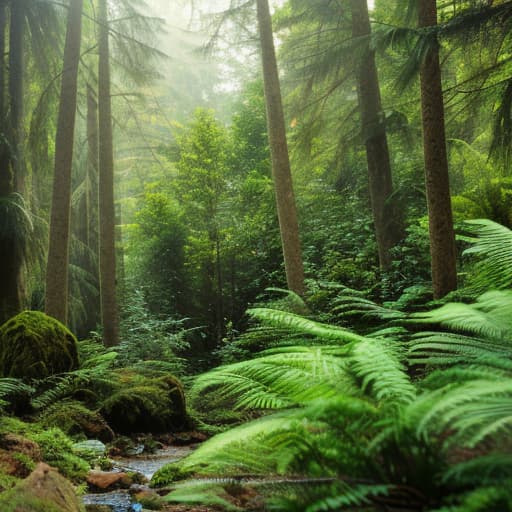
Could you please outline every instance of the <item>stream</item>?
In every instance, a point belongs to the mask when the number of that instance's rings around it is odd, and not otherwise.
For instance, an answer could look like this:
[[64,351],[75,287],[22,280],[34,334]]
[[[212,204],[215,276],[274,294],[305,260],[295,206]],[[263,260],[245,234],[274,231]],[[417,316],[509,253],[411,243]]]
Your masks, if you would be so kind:
[[[171,446],[158,450],[152,454],[144,454],[127,457],[116,457],[112,459],[114,464],[112,472],[117,472],[121,471],[130,472],[136,472],[142,474],[149,480],[157,470],[166,464],[172,462],[182,459],[193,450],[194,446]],[[89,494],[83,496],[83,503],[86,505],[102,505],[110,507],[111,512],[129,512],[132,502],[130,494],[128,490],[117,490],[112,492]]]

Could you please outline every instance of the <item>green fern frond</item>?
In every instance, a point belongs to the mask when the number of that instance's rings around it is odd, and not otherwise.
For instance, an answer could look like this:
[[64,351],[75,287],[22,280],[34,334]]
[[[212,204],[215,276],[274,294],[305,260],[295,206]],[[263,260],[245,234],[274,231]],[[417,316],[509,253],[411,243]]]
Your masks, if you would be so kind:
[[276,449],[276,442],[271,449],[267,442],[285,432],[290,436],[299,434],[304,428],[301,423],[301,415],[296,409],[273,414],[234,428],[226,432],[219,434],[205,442],[194,452],[180,462],[180,467],[185,470],[190,470],[202,474],[229,475],[268,475],[277,473],[278,466],[282,465],[281,456],[284,451]]
[[508,341],[503,341],[495,340],[491,343],[485,339],[458,334],[439,332],[423,332],[413,336],[412,340],[409,342],[408,361],[413,364],[450,365],[459,363],[466,364],[485,359],[489,360],[493,356],[497,358],[509,357],[511,350]]
[[416,393],[415,388],[406,372],[403,362],[404,358],[404,352],[398,344],[389,340],[376,340],[368,338],[361,342],[354,345],[350,359],[350,367],[360,381],[363,390],[368,390],[372,396],[379,400],[390,400],[400,403],[407,403],[414,399]]
[[475,304],[449,303],[439,308],[429,312],[413,314],[411,318],[418,323],[437,324],[456,330],[498,340],[511,339],[512,335],[512,291],[491,291],[480,296]]
[[506,289],[512,287],[512,231],[506,227],[487,219],[477,219],[465,222],[465,231],[469,232],[470,237],[461,237],[466,241],[472,243],[471,247],[465,250],[463,254],[475,256],[477,260],[474,266],[474,271],[470,274],[469,287],[479,293],[489,289]]
[[419,437],[426,437],[435,432],[441,433],[449,429],[455,432],[450,440],[471,447],[476,445],[491,434],[495,434],[499,432],[509,432],[512,426],[512,410],[510,406],[512,391],[512,378],[493,380],[475,380],[459,385],[454,384],[449,388],[443,388],[424,395],[411,404],[408,412],[422,417],[417,424],[417,432]]
[[282,328],[287,328],[291,330],[313,335],[320,338],[336,341],[343,343],[350,343],[360,341],[365,338],[343,328],[332,326],[311,320],[294,314],[276,310],[263,308],[254,308],[248,310],[248,314],[262,322]]
[[305,403],[320,397],[326,398],[340,393],[354,390],[346,371],[347,362],[339,356],[340,347],[333,347],[331,353],[328,347],[289,347],[271,351],[267,355],[251,360],[220,367],[197,378],[192,389],[193,393],[197,394],[213,388],[224,397],[235,401],[235,408],[277,409]]
[[0,399],[3,399],[9,396],[15,396],[21,394],[29,396],[35,392],[35,388],[25,383],[21,379],[9,378],[0,378]]
[[498,453],[494,452],[452,465],[443,475],[443,481],[452,485],[463,486],[488,485],[498,482],[503,482],[509,479],[512,472],[512,455],[509,453]]

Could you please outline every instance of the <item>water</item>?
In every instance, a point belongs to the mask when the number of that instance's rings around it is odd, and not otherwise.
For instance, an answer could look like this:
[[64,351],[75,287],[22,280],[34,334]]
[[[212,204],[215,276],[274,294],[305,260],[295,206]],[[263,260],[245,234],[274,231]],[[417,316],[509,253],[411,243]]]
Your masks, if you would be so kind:
[[[171,446],[164,449],[158,450],[153,454],[143,454],[130,457],[119,457],[113,459],[114,465],[112,471],[116,471],[136,472],[142,474],[149,480],[158,469],[168,463],[178,461],[190,453],[194,448],[190,446]],[[131,512],[132,499],[128,490],[117,490],[111,492],[95,494],[88,494],[82,497],[84,505],[104,505],[109,506],[112,512]]]

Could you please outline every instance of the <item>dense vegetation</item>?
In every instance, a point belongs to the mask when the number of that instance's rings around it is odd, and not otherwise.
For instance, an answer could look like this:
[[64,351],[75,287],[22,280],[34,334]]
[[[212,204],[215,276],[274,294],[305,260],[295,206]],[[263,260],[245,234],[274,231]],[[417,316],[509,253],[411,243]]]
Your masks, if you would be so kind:
[[[151,482],[166,498],[157,503],[205,503],[214,509],[295,511],[398,510],[465,512],[512,510],[512,322],[512,66],[510,57],[512,0],[459,0],[336,0],[185,2],[171,6],[160,0],[0,0],[0,284],[0,505],[16,494],[11,488],[43,459],[79,485],[94,464],[107,465],[103,443],[112,443],[111,454],[140,433],[164,436],[182,430],[199,430],[211,437],[191,455],[158,471]],[[86,439],[101,441],[99,451],[82,451]]]

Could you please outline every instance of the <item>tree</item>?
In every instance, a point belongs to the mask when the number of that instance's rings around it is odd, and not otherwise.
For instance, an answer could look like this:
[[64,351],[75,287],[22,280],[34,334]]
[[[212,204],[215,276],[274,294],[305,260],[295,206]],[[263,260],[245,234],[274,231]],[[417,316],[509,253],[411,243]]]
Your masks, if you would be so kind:
[[71,174],[72,168],[77,95],[77,81],[80,56],[81,30],[81,23],[83,0],[72,0],[69,7],[65,48],[64,53],[59,112],[55,145],[55,164],[51,213],[49,246],[46,279],[45,309],[47,314],[66,324],[68,311],[68,281],[71,189]]
[[99,222],[100,226],[99,243],[100,287],[103,334],[105,346],[112,346],[119,343],[119,323],[116,290],[115,218],[114,195],[114,170],[113,147],[110,69],[109,40],[109,29],[107,0],[99,0],[98,13],[98,47],[99,53],[98,86],[99,134]]
[[10,3],[9,57],[9,79],[8,83],[9,97],[9,110],[10,132],[9,143],[11,147],[11,165],[13,169],[15,184],[15,190],[24,196],[25,190],[25,170],[23,164],[22,144],[23,138],[23,112],[24,76],[24,53],[25,0]]
[[375,52],[370,47],[368,41],[371,31],[367,0],[351,0],[352,35],[355,40],[361,39],[363,51],[356,66],[357,85],[363,138],[366,149],[369,183],[369,189],[379,258],[380,268],[386,270],[390,268],[392,259],[390,251],[401,239],[400,226],[400,221],[397,217],[398,213],[396,206],[391,204],[391,197],[393,193],[393,183],[389,151],[383,115],[380,90],[375,58]]
[[297,215],[289,158],[283,109],[275,50],[273,38],[272,23],[268,0],[257,0],[257,13],[262,59],[262,64],[267,116],[268,134],[271,153],[272,167],[285,268],[289,289],[301,295],[304,293],[304,273]]
[[[426,189],[429,218],[430,247],[433,291],[436,299],[457,288],[456,249],[451,204],[445,130],[443,96],[438,44],[437,39],[433,39],[427,51],[420,69],[421,102],[423,131],[425,174]],[[437,25],[437,11],[436,0],[419,0],[418,22],[421,28],[431,27]]]
[[187,264],[189,268],[195,268],[195,289],[197,290],[199,310],[195,316],[206,316],[209,327],[217,344],[221,341],[225,331],[224,320],[224,275],[222,267],[223,247],[223,228],[220,216],[221,206],[228,184],[227,167],[227,139],[225,131],[215,118],[212,111],[198,109],[189,128],[180,140],[180,158],[177,164],[178,173],[175,188],[189,227]]

